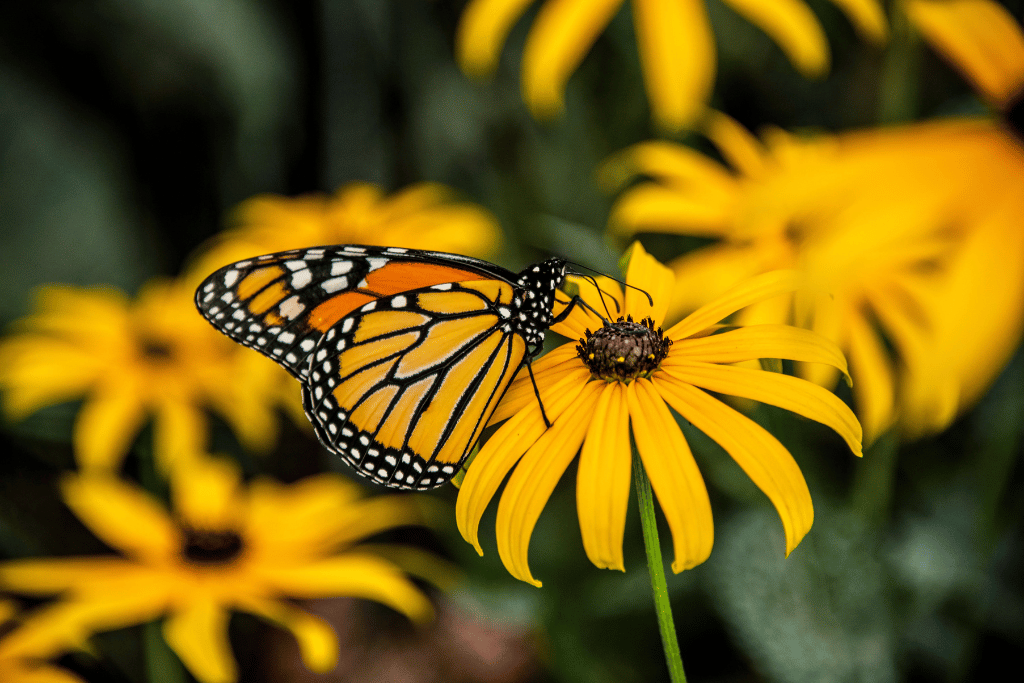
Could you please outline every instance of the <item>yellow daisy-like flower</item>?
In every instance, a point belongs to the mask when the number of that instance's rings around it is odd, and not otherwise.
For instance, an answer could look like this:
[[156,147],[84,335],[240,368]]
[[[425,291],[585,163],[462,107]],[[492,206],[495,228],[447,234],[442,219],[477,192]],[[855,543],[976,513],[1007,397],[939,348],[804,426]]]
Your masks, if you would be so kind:
[[[632,0],[633,14],[645,84],[654,120],[660,127],[672,131],[680,129],[700,114],[711,92],[716,70],[716,56],[711,26],[703,0]],[[525,45],[522,67],[523,97],[536,117],[548,117],[562,111],[564,86],[600,33],[623,4],[623,0],[547,0],[538,13]],[[810,78],[827,73],[830,59],[825,33],[808,7],[800,0],[725,0],[726,4],[767,33],[776,42],[799,71]],[[513,24],[526,10],[533,0],[471,0],[461,18],[456,39],[457,58],[463,70],[473,76],[487,76],[495,70],[503,44]],[[879,43],[887,38],[887,25],[882,7],[874,0],[833,0],[866,39]]]
[[[627,150],[604,167],[604,180],[612,187],[638,174],[651,179],[625,190],[611,211],[610,229],[624,236],[646,231],[687,234],[718,240],[672,262],[678,284],[669,314],[687,312],[757,273],[780,268],[797,268],[812,291],[829,294],[783,297],[744,311],[741,322],[792,323],[818,331],[838,344],[849,358],[857,409],[869,442],[897,421],[907,437],[940,431],[983,392],[1018,345],[1024,323],[1024,220],[1024,150],[995,121],[953,120],[803,139],[772,130],[759,142],[732,120],[718,114],[706,131],[734,170],[692,149],[660,142],[643,143]],[[829,387],[837,377],[823,366],[801,366],[801,375]]]
[[[794,272],[782,271],[766,274],[746,282],[677,323],[664,334],[661,329],[674,280],[671,271],[646,254],[637,242],[632,248],[626,283],[651,294],[653,306],[642,292],[629,288],[623,296],[614,281],[600,281],[609,307],[612,294],[626,319],[606,326],[592,313],[578,307],[552,331],[581,341],[579,346],[563,344],[533,364],[534,375],[551,428],[546,428],[529,376],[517,377],[491,421],[507,420],[482,447],[467,472],[456,503],[457,524],[464,538],[482,554],[477,534],[481,516],[508,472],[513,470],[499,503],[496,528],[499,556],[512,575],[539,587],[527,564],[527,549],[536,521],[562,474],[579,451],[577,505],[584,546],[589,559],[598,567],[624,570],[622,547],[631,472],[631,434],[672,533],[676,557],[671,567],[676,573],[702,563],[711,553],[713,534],[711,509],[706,488],[671,408],[720,444],[737,462],[778,509],[785,531],[787,553],[793,550],[812,525],[813,511],[810,494],[799,467],[784,446],[762,427],[708,393],[712,392],[750,399],[785,408],[835,429],[857,456],[861,454],[861,428],[850,408],[828,391],[798,378],[733,365],[756,358],[780,358],[827,364],[845,372],[846,362],[836,346],[812,332],[782,325],[762,325],[725,330],[717,323],[744,307],[789,292],[798,285]],[[597,311],[605,308],[594,287],[579,280],[581,297]]]
[[290,630],[297,638],[304,662],[311,670],[323,672],[333,668],[337,655],[336,635],[324,621],[295,606],[288,600],[350,595],[383,603],[419,622],[432,617],[431,603],[392,561],[354,545],[359,540],[394,526],[419,523],[421,517],[410,500],[391,497],[361,499],[358,488],[338,475],[324,474],[286,486],[264,479],[243,487],[236,466],[225,461],[194,459],[187,468],[178,468],[171,481],[173,514],[139,488],[106,475],[70,476],[62,486],[65,501],[86,526],[122,556],[16,560],[0,564],[0,585],[4,590],[40,596],[60,595],[43,620],[26,622],[20,629],[25,638],[57,634],[72,642],[82,642],[91,634],[166,617],[163,627],[164,639],[202,683],[231,682],[237,676],[226,633],[231,610],[246,611]]
[[21,419],[44,406],[86,397],[75,423],[73,439],[77,461],[83,469],[116,469],[149,416],[153,418],[157,452],[164,466],[205,447],[208,428],[207,408],[223,417],[246,447],[257,449],[268,447],[276,437],[275,397],[278,369],[274,363],[229,341],[210,327],[195,311],[193,288],[179,280],[154,280],[144,287],[134,302],[112,288],[43,287],[37,297],[36,312],[16,323],[10,336],[0,341],[0,385],[5,413],[13,420]]
[[10,600],[0,600],[0,643],[0,681],[7,683],[84,683],[80,678],[65,670],[50,664],[45,660],[54,658],[67,649],[68,644],[53,638],[53,633],[46,630],[30,632],[24,629],[8,630],[18,620],[16,608]]
[[905,10],[909,20],[931,46],[948,60],[998,109],[1004,109],[1024,89],[1024,35],[1019,24],[1005,7],[991,0],[907,0]]
[[483,207],[467,202],[455,201],[451,189],[435,183],[417,183],[386,197],[379,187],[368,183],[354,182],[341,187],[333,196],[309,195],[292,198],[274,195],[260,195],[247,200],[237,207],[231,219],[234,227],[221,233],[207,247],[190,269],[199,279],[221,266],[253,256],[296,248],[345,243],[392,246],[447,251],[482,257],[493,254],[501,240],[500,229],[495,219]]

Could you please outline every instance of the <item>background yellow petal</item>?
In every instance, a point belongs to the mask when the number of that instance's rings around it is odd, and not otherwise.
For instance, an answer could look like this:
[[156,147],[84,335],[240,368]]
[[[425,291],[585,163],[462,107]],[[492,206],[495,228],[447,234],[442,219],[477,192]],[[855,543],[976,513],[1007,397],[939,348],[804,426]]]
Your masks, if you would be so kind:
[[847,322],[847,340],[850,363],[855,383],[854,401],[859,419],[863,427],[865,444],[870,444],[890,427],[896,418],[894,369],[880,338],[862,316],[852,316]]
[[667,332],[666,336],[674,340],[682,339],[702,331],[708,327],[719,322],[733,313],[747,306],[796,289],[799,285],[799,275],[793,270],[779,270],[762,274],[744,281],[718,298],[708,303],[686,317]]
[[643,175],[681,190],[689,188],[694,194],[715,196],[721,198],[732,197],[739,188],[733,175],[717,161],[691,148],[664,141],[647,141],[632,146],[611,156],[598,168],[598,182],[606,192],[614,192],[619,190],[638,175]]
[[337,665],[338,651],[337,637],[332,627],[323,619],[281,601],[252,599],[246,601],[240,605],[244,610],[267,619],[291,631],[298,643],[304,664],[314,673],[326,673]]
[[800,0],[724,0],[724,2],[767,33],[780,47],[797,70],[807,77],[818,77],[827,73],[829,66],[829,49],[823,30],[811,10]]
[[711,26],[702,0],[634,0],[632,4],[634,20],[646,88],[654,121],[663,131],[676,132],[695,119],[701,112],[710,95],[715,76],[716,57]]
[[598,567],[625,571],[623,557],[623,541],[631,479],[631,457],[629,433],[629,415],[625,399],[625,387],[614,381],[605,385],[600,393],[580,455],[577,479],[577,508],[584,548],[590,561]]
[[[193,403],[179,400],[172,396],[168,396],[155,407],[153,419],[153,446],[156,463],[166,478],[178,467],[188,467],[193,460],[208,448],[208,420],[204,411]],[[272,423],[277,421],[272,418],[268,418]]]
[[195,459],[184,466],[174,470],[170,484],[174,510],[182,522],[196,529],[215,530],[235,530],[241,517],[245,514],[244,501],[240,494],[241,476],[240,468],[232,461],[221,458],[204,457]]
[[560,113],[563,108],[563,95],[566,83],[594,42],[597,36],[606,26],[624,0],[547,0],[540,10],[528,36],[522,60],[522,77],[523,97],[535,117],[547,118]]
[[816,332],[786,325],[764,324],[747,326],[707,337],[682,339],[674,342],[670,354],[662,363],[663,367],[670,366],[678,362],[694,361],[729,364],[748,360],[766,358],[783,359],[824,364],[838,369],[849,377],[846,359],[838,345]]
[[672,292],[675,278],[673,272],[644,250],[640,242],[636,240],[627,251],[628,265],[626,273],[626,281],[630,286],[625,289],[625,311],[637,322],[649,316],[657,326],[661,326],[664,322],[666,311]]
[[673,571],[677,573],[693,567],[707,559],[712,549],[714,534],[710,502],[704,482],[688,445],[677,423],[649,380],[640,379],[627,386],[626,395],[632,427],[632,433],[649,479],[671,530],[674,550]]
[[223,607],[210,600],[192,599],[167,618],[163,627],[164,638],[192,674],[202,683],[231,683],[237,679],[237,669],[227,636],[228,614]]
[[772,502],[781,517],[785,529],[787,555],[793,550],[811,527],[813,520],[813,507],[809,491],[801,471],[789,452],[771,434],[751,420],[702,391],[663,373],[656,373],[654,382],[661,396],[686,419],[722,446]]
[[73,437],[76,460],[83,471],[114,471],[118,468],[146,419],[146,407],[142,403],[141,394],[134,390],[131,381],[120,386],[100,388],[84,403],[76,418]]
[[986,96],[998,106],[1006,105],[1009,99],[1024,86],[1024,36],[1018,23],[1006,8],[990,0],[908,0],[905,6],[907,15],[914,25],[934,48],[952,62]]
[[254,571],[277,592],[293,597],[306,598],[333,596],[349,596],[372,600],[388,606],[417,622],[429,620],[433,615],[433,609],[428,599],[394,564],[379,557],[366,553],[353,552],[295,566],[275,566],[268,564],[254,567]]
[[878,44],[883,43],[888,37],[888,25],[883,7],[877,0],[831,0],[832,4],[841,9],[853,25],[862,39]]
[[68,476],[62,483],[62,491],[65,502],[86,526],[99,538],[113,548],[125,554],[148,562],[161,563],[177,556],[181,546],[180,532],[163,507],[145,491],[104,474]]
[[851,409],[831,392],[817,385],[797,377],[741,367],[717,365],[708,363],[686,362],[667,367],[659,374],[718,393],[759,401],[788,410],[826,425],[838,433],[846,442],[855,455],[862,455],[862,428]]
[[502,494],[497,513],[496,532],[498,551],[503,563],[512,576],[538,587],[542,584],[532,576],[528,566],[528,549],[533,530],[541,512],[562,475],[579,450],[586,434],[592,412],[602,383],[592,382],[583,386],[576,399],[553,425],[530,447],[519,461]]
[[11,420],[20,420],[42,407],[71,400],[84,395],[99,377],[104,368],[102,363],[91,350],[77,347],[62,341],[36,335],[23,335],[0,341],[0,385],[4,411]]
[[731,197],[716,197],[712,195],[701,195],[694,191],[662,186],[652,183],[643,183],[626,191],[615,203],[608,220],[609,229],[616,235],[630,235],[640,232],[679,233],[710,237],[722,237],[726,235],[735,211],[735,199]]
[[466,6],[460,18],[456,34],[456,57],[461,68],[468,75],[476,77],[490,76],[496,68],[502,47],[512,26],[534,0],[472,0]]
[[704,133],[716,146],[728,164],[741,175],[754,179],[764,174],[768,152],[760,141],[742,125],[729,116],[716,110],[708,110],[704,119],[702,129]]
[[64,592],[74,587],[79,588],[93,584],[103,584],[113,581],[117,581],[135,570],[134,564],[119,557],[71,557],[67,558],[25,559],[8,561],[0,563],[0,585],[6,590],[18,593],[36,595],[49,595]]

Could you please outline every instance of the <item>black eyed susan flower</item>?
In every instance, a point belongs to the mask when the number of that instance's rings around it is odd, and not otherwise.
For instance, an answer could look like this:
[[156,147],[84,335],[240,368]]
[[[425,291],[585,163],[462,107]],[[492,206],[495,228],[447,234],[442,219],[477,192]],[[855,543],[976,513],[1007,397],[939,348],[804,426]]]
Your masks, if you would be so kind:
[[39,292],[35,312],[15,324],[12,335],[0,341],[0,384],[4,410],[10,419],[18,420],[45,406],[85,397],[74,427],[73,439],[77,461],[83,469],[117,469],[144,423],[152,417],[157,451],[166,467],[181,456],[204,449],[208,427],[207,409],[223,417],[246,447],[256,449],[268,447],[276,437],[275,404],[279,402],[280,371],[275,364],[233,343],[210,328],[194,309],[192,288],[179,280],[150,282],[134,301],[111,288],[86,289],[67,286],[47,286]]
[[[653,117],[660,127],[676,131],[700,114],[714,84],[716,65],[715,46],[705,6],[701,0],[632,0],[633,21],[637,36],[644,80]],[[522,87],[524,99],[535,116],[546,117],[562,111],[564,86],[600,33],[623,4],[623,0],[548,0],[541,8],[527,38],[522,65]],[[828,71],[830,58],[825,34],[810,9],[800,0],[777,2],[765,0],[725,0],[728,5],[763,30],[780,46],[796,69],[808,77],[819,77]],[[471,0],[462,15],[456,40],[457,58],[464,72],[474,76],[485,76],[495,71],[503,44],[511,28],[532,2],[521,0]],[[864,38],[882,43],[888,34],[884,12],[876,0],[834,0]]]
[[[457,522],[463,537],[482,554],[477,534],[481,516],[506,475],[512,471],[499,503],[496,528],[499,554],[512,576],[539,586],[527,565],[527,551],[534,525],[561,475],[578,453],[577,505],[584,546],[589,559],[599,567],[623,570],[622,545],[631,474],[631,437],[635,444],[672,533],[675,556],[672,569],[678,572],[703,562],[711,552],[713,537],[711,508],[706,489],[673,410],[723,446],[775,505],[785,528],[787,554],[811,528],[813,509],[807,485],[793,457],[769,432],[708,392],[736,396],[785,408],[835,429],[857,455],[861,454],[861,427],[847,405],[819,386],[794,377],[734,365],[755,358],[780,358],[828,364],[845,373],[846,363],[837,347],[814,333],[778,324],[725,329],[717,324],[743,307],[792,291],[798,284],[792,271],[771,272],[744,283],[664,331],[661,327],[674,283],[672,272],[633,244],[626,282],[651,294],[653,306],[644,294],[629,288],[623,297],[613,281],[601,281],[601,289],[615,294],[623,317],[609,325],[581,308],[575,308],[565,322],[551,329],[580,342],[556,348],[534,364],[534,374],[551,428],[547,428],[528,376],[518,377],[494,415],[493,421],[507,420],[482,447],[466,473],[457,501]],[[581,296],[597,310],[605,310],[597,290],[580,281]]]
[[[716,240],[671,262],[678,284],[669,308],[671,316],[685,313],[756,274],[779,268],[797,269],[809,287],[801,293],[765,302],[742,311],[739,322],[790,323],[818,331],[840,346],[849,358],[856,408],[869,443],[895,423],[910,438],[943,429],[985,390],[1019,343],[1024,322],[1024,194],[1019,180],[1024,174],[1024,150],[995,120],[958,119],[802,139],[774,129],[759,140],[726,116],[716,114],[705,131],[731,165],[731,169],[694,150],[664,142],[649,142],[629,148],[604,166],[604,178],[611,187],[636,174],[651,178],[624,191],[611,211],[610,230],[625,235],[643,232],[681,233]],[[830,387],[838,378],[827,366],[800,364],[798,375]]]
[[299,248],[343,243],[391,246],[447,251],[485,258],[497,249],[502,237],[497,222],[485,209],[469,202],[457,201],[452,190],[437,183],[418,183],[386,196],[380,188],[369,183],[353,182],[343,186],[332,196],[312,194],[293,198],[275,195],[259,195],[242,202],[235,210],[231,218],[232,227],[218,235],[205,249],[189,269],[198,279],[224,265],[257,255]]
[[337,659],[337,640],[327,623],[296,606],[289,599],[348,596],[378,601],[419,622],[431,617],[432,605],[395,563],[355,544],[361,539],[391,527],[419,523],[421,515],[410,500],[393,497],[361,498],[357,487],[336,474],[317,475],[288,486],[262,479],[243,487],[236,466],[223,461],[194,458],[175,470],[171,483],[173,511],[169,512],[142,490],[108,475],[80,475],[67,478],[62,486],[65,501],[86,526],[121,555],[17,560],[0,564],[0,585],[5,591],[60,598],[49,606],[46,618],[27,621],[19,631],[24,639],[54,637],[80,643],[93,633],[164,618],[163,637],[197,679],[205,683],[230,682],[237,676],[227,637],[227,622],[232,610],[254,614],[291,631],[297,638],[305,665],[317,672],[331,669]]

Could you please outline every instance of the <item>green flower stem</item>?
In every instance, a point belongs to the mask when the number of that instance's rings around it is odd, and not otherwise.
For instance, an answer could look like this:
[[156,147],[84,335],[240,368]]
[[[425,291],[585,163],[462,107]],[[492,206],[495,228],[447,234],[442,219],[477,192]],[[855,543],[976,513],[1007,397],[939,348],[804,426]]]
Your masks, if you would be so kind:
[[891,21],[891,36],[886,48],[878,81],[879,85],[876,122],[882,124],[900,123],[914,120],[918,110],[920,66],[921,55],[920,40],[907,19],[903,0],[895,0],[893,4],[894,10],[890,13]]
[[147,623],[143,626],[145,653],[146,680],[152,683],[185,683],[186,679],[181,662],[164,641],[161,622],[156,621]]
[[661,554],[652,489],[638,453],[634,444],[632,449],[633,457],[633,471],[638,500],[645,547],[655,606],[663,648],[672,683],[685,683],[686,679],[671,611],[663,560]]
[[851,492],[851,506],[871,526],[881,526],[889,519],[897,472],[897,457],[899,449],[899,439],[894,430],[890,430],[865,449],[864,457],[858,462]]

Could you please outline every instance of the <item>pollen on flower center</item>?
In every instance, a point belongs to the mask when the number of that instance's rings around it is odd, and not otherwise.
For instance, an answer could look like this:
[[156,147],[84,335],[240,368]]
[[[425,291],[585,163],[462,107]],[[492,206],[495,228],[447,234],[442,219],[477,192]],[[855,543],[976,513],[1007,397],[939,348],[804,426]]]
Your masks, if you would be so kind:
[[188,562],[194,564],[208,565],[229,563],[240,555],[243,545],[241,536],[233,531],[219,531],[194,529],[186,527],[182,549],[182,556]]
[[621,317],[614,323],[605,322],[604,326],[595,332],[586,329],[586,338],[576,347],[579,356],[595,378],[607,381],[626,381],[649,376],[658,368],[660,363],[667,355],[672,341],[665,337],[661,328],[655,328],[652,318],[644,318],[640,323],[634,322],[631,316]]

